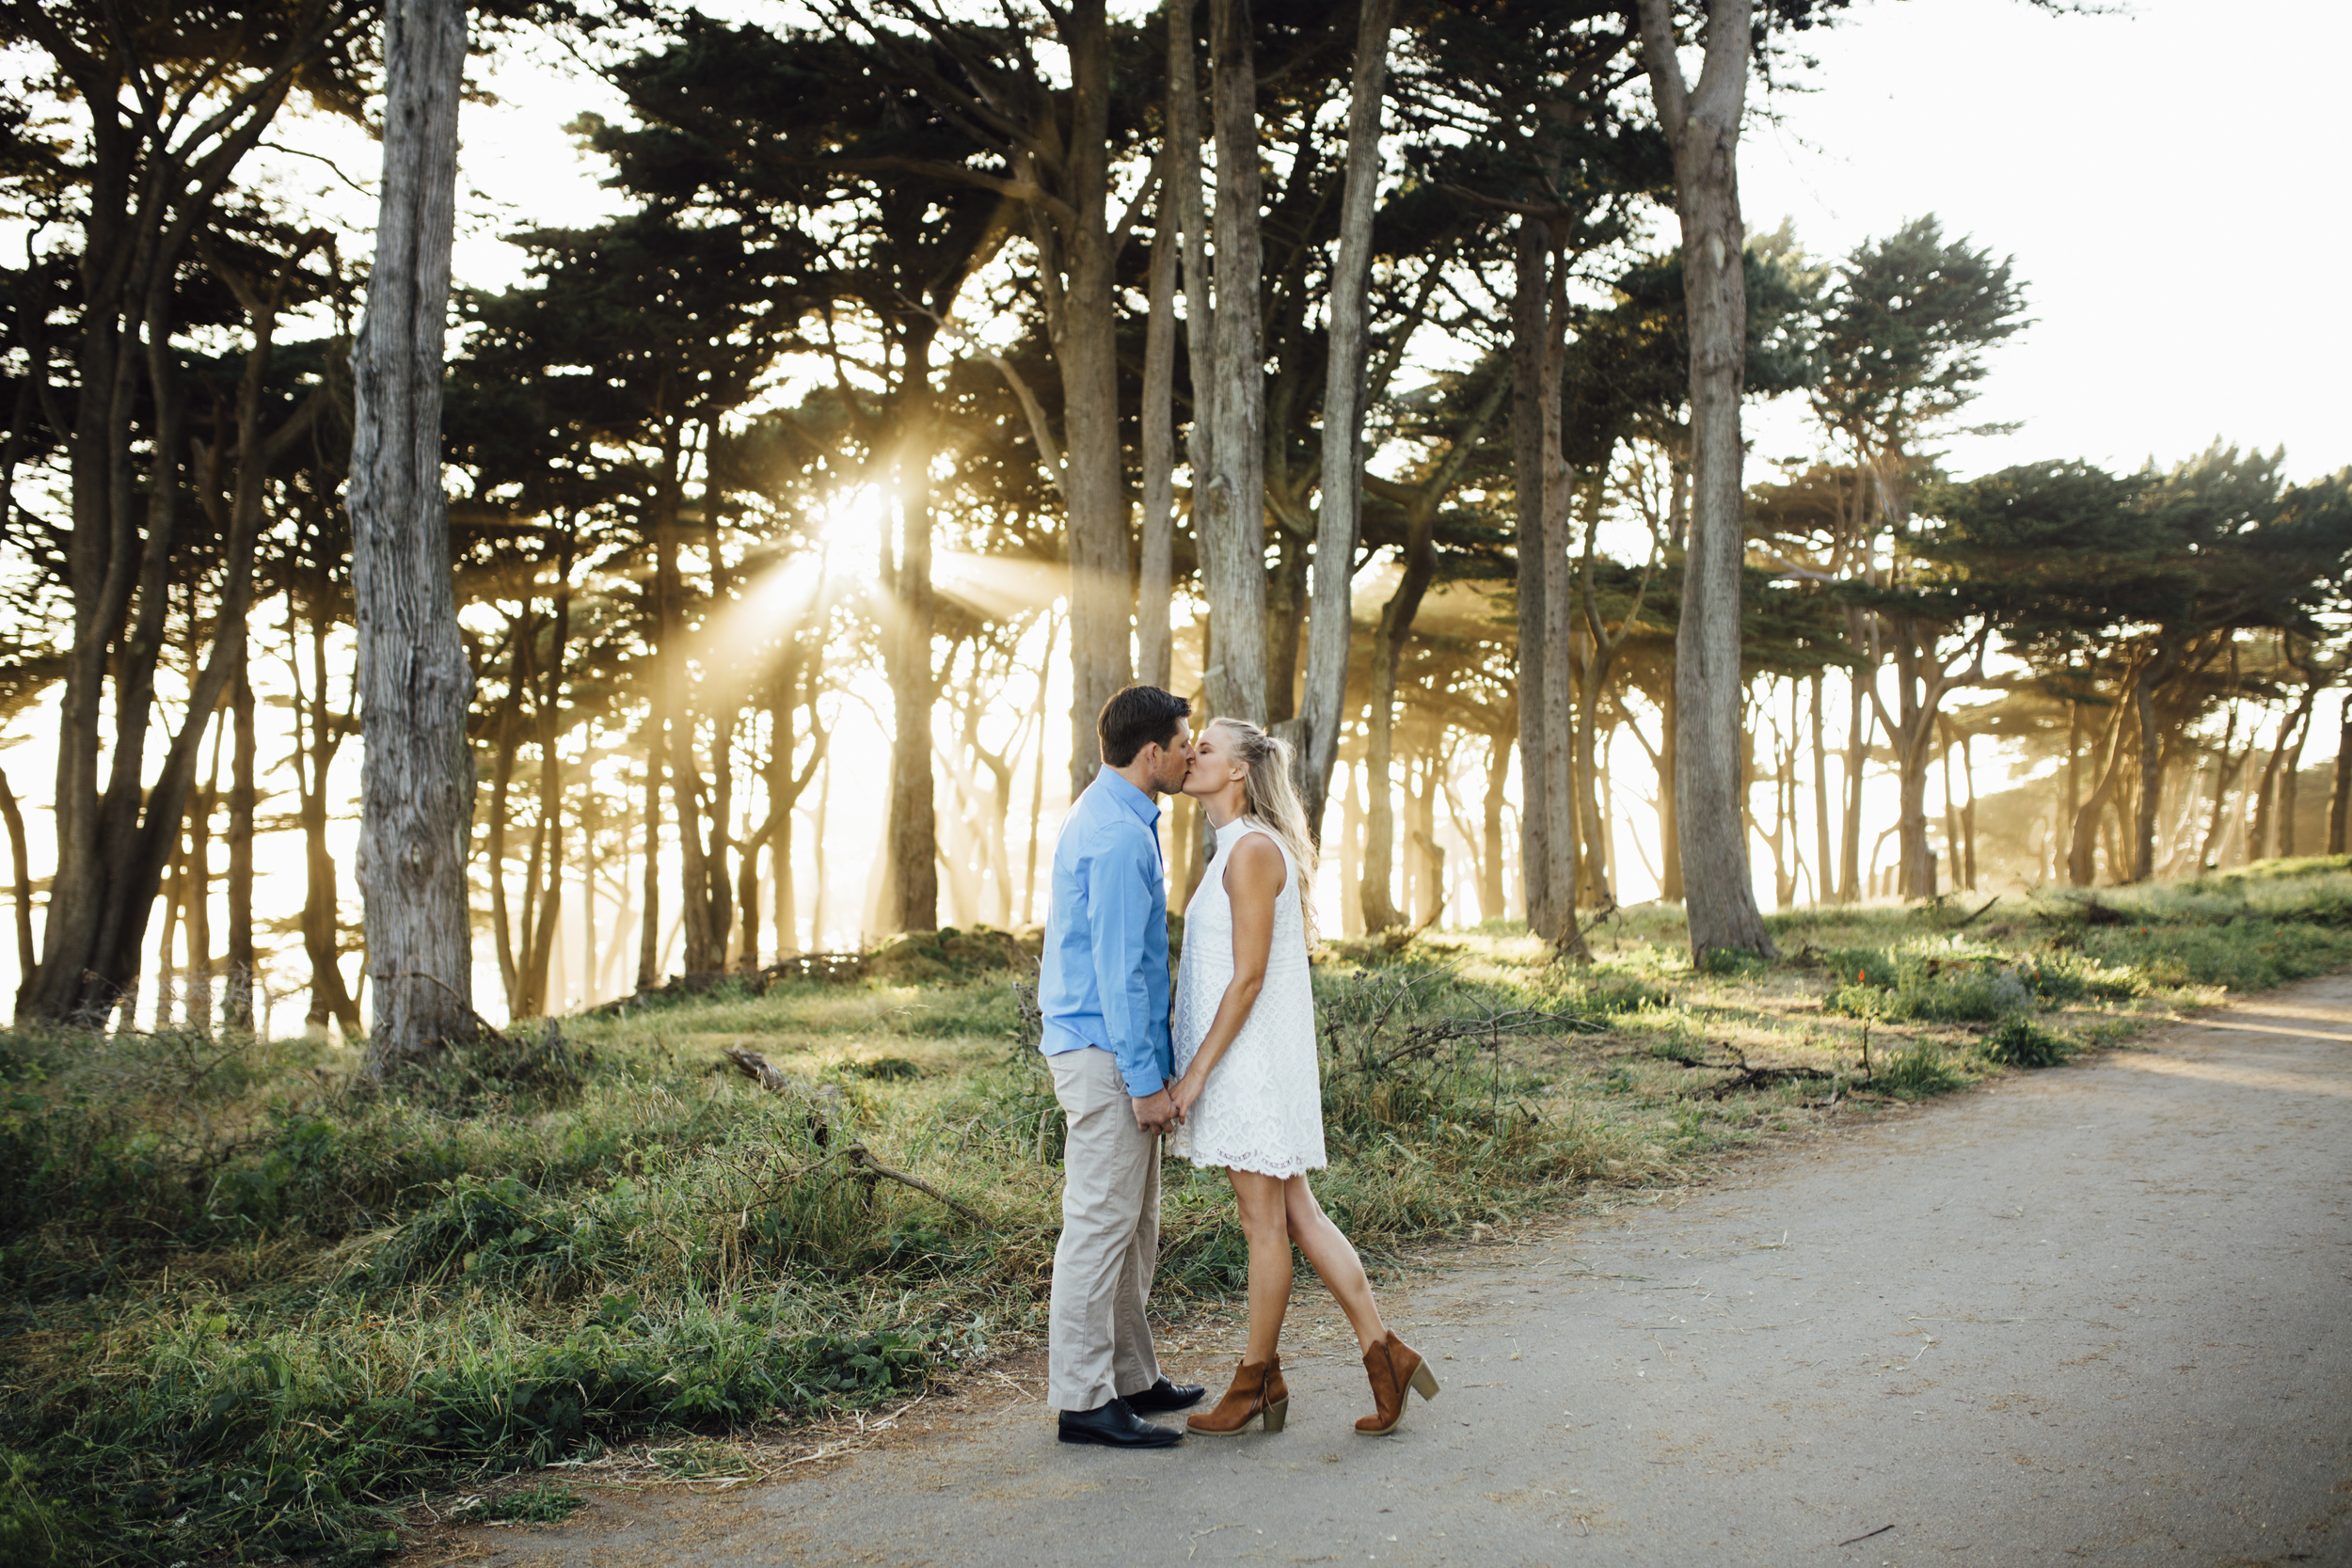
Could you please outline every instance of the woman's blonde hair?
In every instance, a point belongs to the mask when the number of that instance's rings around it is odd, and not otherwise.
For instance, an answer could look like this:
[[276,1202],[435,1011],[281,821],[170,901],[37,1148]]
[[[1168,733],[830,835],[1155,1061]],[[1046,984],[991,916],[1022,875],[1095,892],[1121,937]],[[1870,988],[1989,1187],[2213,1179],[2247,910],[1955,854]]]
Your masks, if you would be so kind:
[[1319,858],[1293,774],[1294,752],[1289,743],[1244,719],[1217,718],[1208,726],[1224,730],[1230,736],[1233,757],[1245,765],[1245,816],[1269,831],[1288,850],[1296,869],[1300,908],[1310,948],[1317,940],[1313,888]]

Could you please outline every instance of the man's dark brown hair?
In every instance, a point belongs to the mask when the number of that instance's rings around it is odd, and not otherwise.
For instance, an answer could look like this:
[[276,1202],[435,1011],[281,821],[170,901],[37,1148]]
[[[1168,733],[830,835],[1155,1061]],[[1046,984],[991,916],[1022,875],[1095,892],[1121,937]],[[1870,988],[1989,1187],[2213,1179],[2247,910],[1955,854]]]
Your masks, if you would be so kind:
[[1162,689],[1146,685],[1133,685],[1117,691],[1105,704],[1098,716],[1097,728],[1104,765],[1119,768],[1131,764],[1146,744],[1168,742],[1191,710],[1190,701]]

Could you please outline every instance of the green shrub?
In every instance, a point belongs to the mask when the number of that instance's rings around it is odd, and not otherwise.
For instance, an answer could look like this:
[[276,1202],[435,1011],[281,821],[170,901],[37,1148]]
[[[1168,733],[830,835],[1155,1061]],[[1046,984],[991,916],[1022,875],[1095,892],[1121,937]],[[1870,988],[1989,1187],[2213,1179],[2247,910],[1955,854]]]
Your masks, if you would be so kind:
[[38,1485],[39,1470],[34,1461],[25,1455],[0,1448],[0,1560],[16,1568],[48,1568],[80,1555],[81,1532],[61,1505],[42,1496]]
[[1926,1098],[1961,1088],[1965,1079],[1947,1062],[1942,1051],[1924,1040],[1893,1054],[1870,1080],[1872,1086],[1906,1099]]
[[584,1505],[585,1499],[577,1493],[558,1486],[541,1484],[516,1490],[487,1500],[472,1515],[481,1519],[525,1523],[553,1523],[562,1521]]
[[1979,1047],[1987,1058],[2000,1065],[2026,1069],[2044,1069],[2059,1065],[2073,1053],[2067,1043],[2022,1018],[2010,1018],[1986,1037]]

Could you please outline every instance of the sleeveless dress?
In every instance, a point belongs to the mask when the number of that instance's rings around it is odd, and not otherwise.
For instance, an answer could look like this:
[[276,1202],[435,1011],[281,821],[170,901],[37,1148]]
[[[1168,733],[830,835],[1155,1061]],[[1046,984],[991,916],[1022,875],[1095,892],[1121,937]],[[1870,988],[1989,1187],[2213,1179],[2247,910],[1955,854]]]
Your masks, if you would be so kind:
[[1233,974],[1232,905],[1223,879],[1234,848],[1248,833],[1262,833],[1282,853],[1287,876],[1279,895],[1264,984],[1239,1035],[1212,1070],[1200,1099],[1173,1141],[1173,1151],[1203,1168],[1239,1168],[1283,1179],[1326,1165],[1314,1010],[1296,864],[1277,836],[1245,816],[1217,831],[1214,855],[1185,911],[1183,947],[1172,1020],[1175,1069],[1180,1077],[1196,1054]]

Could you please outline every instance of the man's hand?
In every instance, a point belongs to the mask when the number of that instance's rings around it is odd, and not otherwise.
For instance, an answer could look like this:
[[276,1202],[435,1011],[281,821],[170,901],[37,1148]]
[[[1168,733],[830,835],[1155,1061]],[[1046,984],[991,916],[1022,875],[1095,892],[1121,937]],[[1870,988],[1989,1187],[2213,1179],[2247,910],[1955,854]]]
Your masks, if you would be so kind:
[[1166,1133],[1181,1117],[1181,1114],[1165,1087],[1147,1097],[1130,1097],[1138,1130],[1155,1134]]

